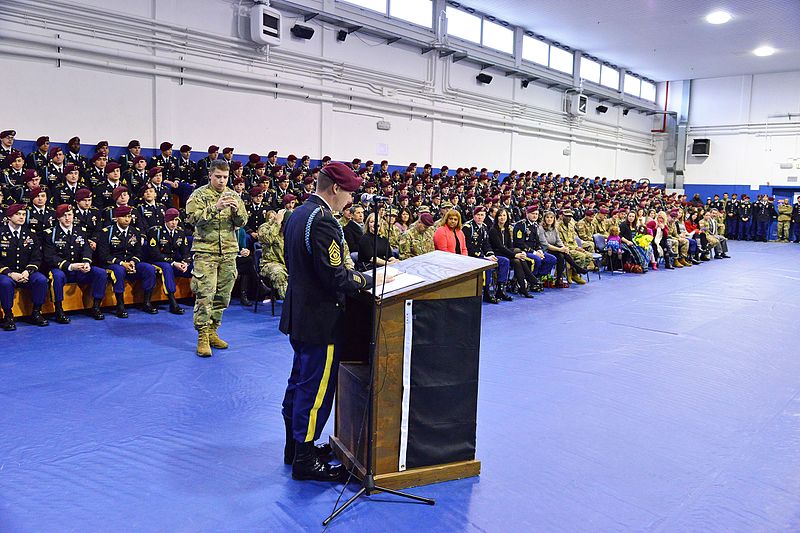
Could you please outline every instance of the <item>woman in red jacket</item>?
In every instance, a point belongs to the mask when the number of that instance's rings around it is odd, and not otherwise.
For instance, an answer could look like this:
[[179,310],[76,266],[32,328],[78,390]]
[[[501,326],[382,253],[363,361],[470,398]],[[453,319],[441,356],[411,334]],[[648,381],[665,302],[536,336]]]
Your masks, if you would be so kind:
[[452,253],[467,255],[466,239],[462,229],[461,216],[459,211],[452,209],[444,216],[442,225],[437,229],[434,235],[434,241],[435,249]]
[[700,249],[699,252],[701,255],[700,259],[704,261],[710,260],[710,253],[707,237],[704,230],[699,227],[699,216],[698,211],[693,209],[685,221],[684,225],[691,238],[698,240]]

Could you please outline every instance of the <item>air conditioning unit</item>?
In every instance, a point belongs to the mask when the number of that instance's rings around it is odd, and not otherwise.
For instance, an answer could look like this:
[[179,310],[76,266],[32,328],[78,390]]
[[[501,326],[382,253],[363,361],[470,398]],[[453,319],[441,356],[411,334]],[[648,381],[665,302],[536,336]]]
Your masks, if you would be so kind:
[[586,115],[588,106],[588,97],[581,93],[570,95],[566,102],[566,112],[571,115],[578,116]]
[[251,27],[251,39],[257,43],[276,46],[281,44],[281,16],[280,12],[263,4],[257,3],[251,9],[250,15]]

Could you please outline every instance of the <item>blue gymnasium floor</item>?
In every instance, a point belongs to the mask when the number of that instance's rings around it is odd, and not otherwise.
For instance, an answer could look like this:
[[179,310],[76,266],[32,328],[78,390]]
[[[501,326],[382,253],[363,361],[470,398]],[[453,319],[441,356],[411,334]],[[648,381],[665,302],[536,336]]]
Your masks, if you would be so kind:
[[[438,499],[434,508],[379,495],[372,498],[390,503],[361,501],[332,524],[331,531],[487,531],[491,532],[666,531],[800,531],[800,359],[797,339],[800,310],[800,245],[731,243],[733,258],[678,271],[608,276],[584,286],[498,306],[485,306],[478,424],[478,452],[484,472],[477,478],[412,489],[416,493]],[[2,333],[3,349],[0,358],[0,531],[317,531],[336,500],[339,486],[291,481],[281,459],[283,436],[279,406],[291,359],[288,343],[276,330],[277,318],[235,307],[228,312],[222,331],[235,347],[206,361],[195,357],[190,316],[131,314],[129,321],[110,317],[101,324],[77,315],[72,325],[39,329],[22,324],[16,333]]]

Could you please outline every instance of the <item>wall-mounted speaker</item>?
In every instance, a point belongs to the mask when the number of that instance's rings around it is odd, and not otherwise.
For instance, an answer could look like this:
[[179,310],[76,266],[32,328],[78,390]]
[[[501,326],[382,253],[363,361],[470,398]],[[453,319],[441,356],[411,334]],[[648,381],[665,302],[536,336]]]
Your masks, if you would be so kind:
[[710,155],[710,139],[694,139],[691,150],[691,155],[696,156],[702,157],[706,157]]
[[596,112],[602,114],[607,112],[609,108],[607,106],[603,105],[598,105],[596,108]]
[[293,35],[298,38],[307,40],[312,38],[315,30],[313,28],[296,24],[290,30]]
[[346,30],[339,30],[337,33],[337,41],[343,42],[346,40],[348,33]]
[[493,76],[484,73],[480,73],[476,76],[476,80],[480,83],[485,84],[489,84],[493,80]]

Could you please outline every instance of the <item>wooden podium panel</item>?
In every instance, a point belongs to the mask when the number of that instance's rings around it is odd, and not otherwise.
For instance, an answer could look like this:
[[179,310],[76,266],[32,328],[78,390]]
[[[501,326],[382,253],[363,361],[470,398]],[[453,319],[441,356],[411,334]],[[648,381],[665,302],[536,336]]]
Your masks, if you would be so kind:
[[[336,403],[335,433],[330,442],[342,461],[349,467],[353,465],[363,474],[366,461],[366,424],[362,424],[368,395],[369,376],[368,354],[374,310],[379,319],[374,389],[373,418],[373,465],[376,484],[394,489],[398,489],[478,475],[480,471],[480,461],[471,460],[399,471],[402,405],[405,319],[405,300],[433,300],[482,296],[483,271],[495,267],[493,262],[437,251],[391,265],[398,270],[422,277],[424,282],[384,295],[373,304],[369,293],[363,292],[347,301],[348,340],[343,360],[339,370]],[[364,433],[358,435],[363,425]]]

